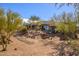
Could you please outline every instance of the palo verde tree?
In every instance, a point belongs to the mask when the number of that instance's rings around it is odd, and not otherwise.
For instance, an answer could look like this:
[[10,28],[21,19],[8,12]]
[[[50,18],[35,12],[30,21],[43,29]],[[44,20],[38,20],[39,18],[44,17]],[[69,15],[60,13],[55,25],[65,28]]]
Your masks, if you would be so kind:
[[3,9],[1,7],[0,12],[0,42],[3,48],[3,51],[6,47],[7,46],[5,41],[6,41],[5,37],[6,33],[5,34],[6,24],[6,19],[4,15],[5,14]]
[[62,33],[63,33],[63,34],[65,38],[65,39],[69,39],[74,38],[76,30],[76,24],[72,19],[72,17],[68,14],[64,15],[66,14],[62,15],[61,22],[60,21],[58,25],[57,23],[57,29],[56,27],[57,31],[58,31]]
[[16,30],[20,27],[18,26],[21,26],[22,21],[20,15],[17,13],[15,13],[9,10],[7,13],[6,18],[7,16],[7,25],[6,32],[8,33],[7,36],[10,37],[14,32]]
[[2,51],[5,51],[7,47],[7,45],[10,41],[10,38],[13,34],[19,27],[19,25],[20,27],[22,22],[21,18],[18,13],[11,11],[10,10],[6,13],[5,14],[4,9],[0,9],[0,41],[2,45],[3,48]]

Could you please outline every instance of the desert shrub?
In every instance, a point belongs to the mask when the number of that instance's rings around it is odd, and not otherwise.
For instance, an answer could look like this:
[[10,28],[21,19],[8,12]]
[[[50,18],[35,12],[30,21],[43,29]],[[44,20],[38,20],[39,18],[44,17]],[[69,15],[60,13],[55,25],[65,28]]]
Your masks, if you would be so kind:
[[[70,20],[69,19],[67,23],[61,22],[60,23],[56,25],[56,29],[58,32],[62,32],[64,36],[65,34],[66,37],[73,38],[75,38],[76,27],[76,23]],[[69,38],[65,38],[67,39]]]
[[75,54],[79,55],[79,42],[78,44],[79,40],[72,40],[69,42],[69,46],[73,49],[74,54]]
[[61,32],[67,33],[68,31],[68,30],[67,26],[68,28],[67,24],[62,23],[58,23],[60,24],[57,24],[56,29],[56,31]]
[[26,33],[27,32],[27,28],[26,27],[22,27],[24,28],[20,29],[21,34],[22,33]]

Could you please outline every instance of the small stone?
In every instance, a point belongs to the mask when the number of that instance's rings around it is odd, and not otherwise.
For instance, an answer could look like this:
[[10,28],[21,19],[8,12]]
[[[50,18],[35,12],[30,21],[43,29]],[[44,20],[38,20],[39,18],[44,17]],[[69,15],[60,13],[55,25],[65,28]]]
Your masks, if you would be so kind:
[[14,50],[17,50],[17,48],[14,48]]

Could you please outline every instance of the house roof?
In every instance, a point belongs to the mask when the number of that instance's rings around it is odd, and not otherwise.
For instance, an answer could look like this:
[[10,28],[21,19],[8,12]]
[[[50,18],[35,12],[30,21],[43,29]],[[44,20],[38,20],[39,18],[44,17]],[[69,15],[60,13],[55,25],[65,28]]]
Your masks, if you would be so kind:
[[43,21],[43,24],[46,24],[50,26],[55,26],[55,23],[54,23],[50,21]]

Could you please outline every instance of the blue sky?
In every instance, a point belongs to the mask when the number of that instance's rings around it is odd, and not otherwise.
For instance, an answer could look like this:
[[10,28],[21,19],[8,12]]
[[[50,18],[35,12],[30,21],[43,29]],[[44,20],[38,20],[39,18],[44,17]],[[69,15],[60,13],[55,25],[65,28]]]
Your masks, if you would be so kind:
[[62,12],[66,11],[67,12],[73,12],[74,10],[75,9],[71,6],[67,7],[69,6],[64,6],[58,9],[59,8],[53,5],[54,4],[40,3],[0,3],[0,7],[5,9],[6,10],[10,9],[14,11],[14,12],[18,12],[22,17],[23,18],[29,18],[31,16],[36,15],[34,16],[39,16],[41,19],[46,20],[50,19],[52,17],[56,14],[58,15],[63,13]]

